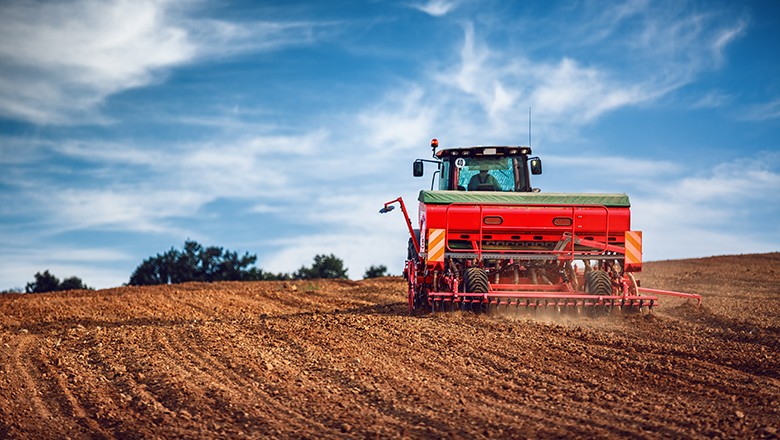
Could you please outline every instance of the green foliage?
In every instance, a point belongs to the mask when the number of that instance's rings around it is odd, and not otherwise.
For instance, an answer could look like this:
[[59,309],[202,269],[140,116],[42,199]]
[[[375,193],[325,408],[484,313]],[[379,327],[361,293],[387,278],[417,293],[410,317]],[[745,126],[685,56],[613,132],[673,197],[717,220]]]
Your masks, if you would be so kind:
[[303,266],[296,272],[292,275],[293,279],[347,279],[347,270],[344,266],[343,261],[332,254],[329,255],[316,255],[314,258],[314,264],[310,268]]
[[39,272],[34,275],[35,281],[26,284],[26,293],[39,293],[57,291],[59,287],[60,283],[59,279],[47,270],[42,273]]
[[363,276],[364,279],[381,277],[388,276],[387,269],[386,265],[372,265],[367,269]]
[[257,281],[282,281],[291,280],[293,276],[288,273],[277,273],[265,272],[261,269],[255,268],[251,268],[248,272],[246,280]]
[[60,282],[58,278],[52,274],[47,269],[42,273],[39,272],[34,275],[35,281],[27,284],[25,290],[28,293],[38,293],[69,290],[77,290],[82,289],[87,290],[91,290],[91,288],[84,284],[80,278],[75,276],[67,278]]
[[84,284],[82,280],[75,276],[63,279],[59,286],[59,290],[81,290],[79,289],[89,290],[90,288]]
[[209,247],[205,248],[195,241],[187,240],[181,251],[172,248],[166,252],[146,259],[135,269],[129,281],[128,285],[142,285],[171,284],[195,281],[207,282],[226,281],[248,281],[263,280],[275,275],[265,273],[261,270],[251,266],[256,262],[257,256],[246,253],[241,257],[235,252],[227,251],[220,247]]

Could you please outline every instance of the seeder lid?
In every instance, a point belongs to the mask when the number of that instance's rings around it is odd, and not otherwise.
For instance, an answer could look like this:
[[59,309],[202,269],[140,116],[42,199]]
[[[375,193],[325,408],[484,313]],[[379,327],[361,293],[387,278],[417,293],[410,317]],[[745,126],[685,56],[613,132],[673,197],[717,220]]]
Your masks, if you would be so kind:
[[424,190],[419,193],[418,200],[423,203],[430,204],[447,204],[460,203],[502,205],[523,205],[527,204],[538,205],[587,205],[611,207],[630,207],[629,197],[625,194],[611,193],[562,193],[506,192],[477,192],[430,190]]

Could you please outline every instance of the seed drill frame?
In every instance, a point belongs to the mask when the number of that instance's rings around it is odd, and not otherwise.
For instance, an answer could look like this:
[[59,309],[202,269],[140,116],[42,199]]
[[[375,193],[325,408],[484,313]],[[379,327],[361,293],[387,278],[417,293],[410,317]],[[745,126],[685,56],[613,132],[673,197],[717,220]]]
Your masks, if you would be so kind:
[[[585,311],[639,310],[652,309],[661,294],[693,299],[701,304],[701,295],[645,288],[633,276],[642,268],[642,232],[630,229],[630,202],[625,194],[542,193],[530,186],[529,174],[541,174],[541,159],[531,156],[530,146],[485,146],[436,150],[438,142],[435,138],[431,143],[436,161],[417,160],[414,165],[414,175],[423,175],[423,162],[438,163],[439,190],[421,190],[419,198],[418,228],[414,228],[402,197],[386,202],[380,213],[390,212],[397,203],[401,208],[410,234],[408,255],[403,273],[408,281],[408,309],[495,311],[547,309]],[[465,179],[481,165],[497,163],[506,168],[489,171],[504,180],[501,187],[466,190]]]

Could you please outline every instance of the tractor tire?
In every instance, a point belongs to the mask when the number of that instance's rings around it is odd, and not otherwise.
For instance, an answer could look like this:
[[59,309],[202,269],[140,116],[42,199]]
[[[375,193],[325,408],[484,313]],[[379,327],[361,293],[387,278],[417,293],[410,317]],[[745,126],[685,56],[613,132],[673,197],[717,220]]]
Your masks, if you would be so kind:
[[[407,259],[411,261],[418,262],[419,260],[419,256],[416,251],[413,240],[409,237],[408,244],[408,252]],[[420,236],[420,229],[414,229],[415,237],[419,244]]]
[[415,309],[424,307],[428,304],[427,290],[423,285],[415,292],[414,299],[414,307]]
[[585,278],[586,288],[586,292],[592,295],[599,295],[608,296],[613,294],[612,283],[611,279],[608,273],[602,270],[594,270],[587,273]]
[[[609,275],[606,271],[600,270],[593,270],[586,273],[585,280],[585,288],[586,292],[592,295],[607,296],[613,295],[612,283]],[[611,315],[613,304],[606,302],[601,306],[594,307],[592,311],[592,316],[595,318]]]
[[467,268],[464,274],[464,288],[466,293],[487,293],[489,288],[489,284],[487,272],[484,269],[476,267]]

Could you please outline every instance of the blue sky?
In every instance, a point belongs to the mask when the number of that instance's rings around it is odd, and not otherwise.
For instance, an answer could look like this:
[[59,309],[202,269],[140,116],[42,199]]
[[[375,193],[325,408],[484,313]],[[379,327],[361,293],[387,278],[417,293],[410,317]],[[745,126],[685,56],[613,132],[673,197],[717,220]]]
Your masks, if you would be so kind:
[[406,231],[399,213],[377,214],[384,201],[403,195],[415,215],[417,191],[430,185],[430,177],[412,178],[411,161],[430,155],[429,140],[436,136],[444,146],[528,143],[528,107],[533,107],[533,149],[544,161],[544,172],[533,185],[550,192],[626,192],[632,199],[633,228],[643,230],[645,259],[665,259],[780,250],[780,3],[773,1],[733,2],[722,1],[530,2],[447,0],[422,1],[238,2],[142,1],[1,2],[0,14],[0,289],[23,287],[37,271],[49,270],[60,278],[75,275],[97,288],[121,285],[144,258],[183,244],[186,239],[258,255],[258,266],[269,271],[294,271],[320,253],[334,253],[346,262],[351,278],[360,278],[368,265],[383,264],[398,275],[406,253]]

